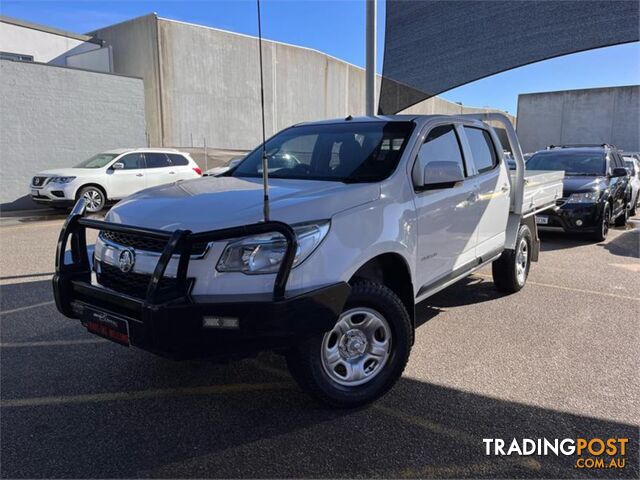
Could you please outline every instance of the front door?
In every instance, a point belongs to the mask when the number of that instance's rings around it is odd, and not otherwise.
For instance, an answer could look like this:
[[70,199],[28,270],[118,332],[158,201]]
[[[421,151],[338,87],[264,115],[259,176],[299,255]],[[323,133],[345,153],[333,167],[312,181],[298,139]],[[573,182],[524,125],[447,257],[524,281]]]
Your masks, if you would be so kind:
[[110,199],[121,199],[138,191],[143,189],[147,186],[146,182],[145,171],[140,153],[131,153],[123,156],[118,159],[113,163],[119,163],[123,164],[123,169],[109,169],[108,172],[110,176],[109,183],[110,186],[108,194]]
[[479,217],[477,207],[478,194],[472,181],[467,179],[467,170],[463,157],[459,135],[453,125],[448,124],[434,127],[427,135],[414,165],[414,179],[416,179],[416,168],[423,170],[430,163],[442,165],[451,171],[453,165],[457,165],[462,180],[452,185],[443,186],[436,178],[425,178],[425,187],[415,193],[418,237],[417,274],[419,293],[425,293],[473,266],[475,261],[476,231]]

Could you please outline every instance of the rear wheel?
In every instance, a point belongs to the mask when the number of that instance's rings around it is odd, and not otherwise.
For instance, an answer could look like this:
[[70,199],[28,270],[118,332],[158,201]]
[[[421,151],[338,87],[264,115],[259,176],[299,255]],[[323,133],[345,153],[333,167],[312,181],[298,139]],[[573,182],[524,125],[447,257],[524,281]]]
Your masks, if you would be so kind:
[[99,187],[89,186],[85,187],[80,191],[79,198],[83,198],[87,203],[86,210],[91,213],[96,213],[100,211],[104,208],[106,201],[106,197],[104,193]]
[[505,250],[499,258],[492,263],[492,274],[494,283],[498,289],[506,292],[513,293],[517,292],[523,288],[527,280],[530,266],[532,242],[532,236],[529,227],[525,225],[521,225],[518,232],[515,250]]
[[611,217],[611,210],[610,206],[607,202],[604,207],[600,221],[599,228],[592,234],[592,238],[597,241],[601,242],[605,240],[608,234]]
[[389,390],[400,377],[408,360],[413,338],[413,331],[410,318],[404,305],[395,293],[385,286],[371,281],[361,281],[354,284],[343,312],[332,330],[308,339],[287,354],[287,363],[293,377],[303,390],[324,403],[341,408],[351,408],[363,405],[377,399]]

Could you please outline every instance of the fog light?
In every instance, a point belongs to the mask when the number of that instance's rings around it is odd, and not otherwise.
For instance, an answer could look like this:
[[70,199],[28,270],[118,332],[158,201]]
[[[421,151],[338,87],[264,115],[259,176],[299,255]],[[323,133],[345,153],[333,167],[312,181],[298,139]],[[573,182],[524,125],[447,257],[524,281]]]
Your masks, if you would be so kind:
[[208,317],[203,317],[203,327],[206,328],[239,329],[239,319],[234,317],[207,316]]
[[583,221],[579,219],[577,220],[575,221],[577,222],[575,222],[578,227],[582,226],[583,225]]

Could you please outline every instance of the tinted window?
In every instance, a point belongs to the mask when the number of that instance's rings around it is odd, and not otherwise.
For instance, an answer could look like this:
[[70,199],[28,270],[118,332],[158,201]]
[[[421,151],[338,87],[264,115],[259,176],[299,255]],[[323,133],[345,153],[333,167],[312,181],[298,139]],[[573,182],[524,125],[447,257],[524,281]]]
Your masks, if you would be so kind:
[[478,173],[482,173],[493,169],[497,164],[497,158],[491,137],[488,131],[471,127],[464,127],[467,138],[471,151],[472,157]]
[[145,153],[146,168],[155,168],[170,167],[171,164],[167,156],[163,153]]
[[564,170],[566,175],[575,175],[600,176],[605,174],[606,160],[603,152],[568,152],[560,150],[552,150],[537,153],[530,158],[526,165],[527,170]]
[[[465,177],[465,172],[464,164],[458,137],[452,124],[436,127],[429,132],[425,140],[418,153],[417,171],[414,170],[414,180],[418,181],[425,170],[432,173],[432,177],[439,172],[450,173],[455,169],[460,177]],[[438,183],[439,178],[425,178],[424,180],[429,183]]]
[[140,158],[140,154],[129,154],[120,158],[117,162],[123,164],[125,169],[137,169],[142,168]]
[[[303,125],[282,131],[267,142],[265,147],[270,175],[274,178],[287,178],[352,182],[376,182],[388,177],[396,168],[407,140],[414,127],[413,122],[345,122],[336,124]],[[233,171],[232,176],[239,177],[260,177],[262,173],[262,149],[258,148],[248,155]]]
[[170,159],[172,165],[177,166],[187,166],[189,163],[187,159],[183,156],[179,154],[167,154]]

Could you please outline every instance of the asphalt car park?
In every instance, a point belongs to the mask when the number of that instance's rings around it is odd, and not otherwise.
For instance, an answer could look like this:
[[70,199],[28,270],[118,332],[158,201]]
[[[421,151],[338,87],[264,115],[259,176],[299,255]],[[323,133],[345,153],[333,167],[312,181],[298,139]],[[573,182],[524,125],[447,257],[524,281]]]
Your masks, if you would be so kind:
[[[418,308],[419,327],[410,360],[401,381],[380,401],[359,410],[330,410],[313,401],[295,386],[279,357],[272,355],[226,364],[195,362],[174,363],[91,336],[77,322],[64,318],[54,307],[50,283],[56,239],[63,221],[61,217],[9,220],[0,225],[1,477],[6,478],[233,477],[549,477],[638,477],[638,431],[640,416],[640,220],[633,218],[626,228],[612,228],[606,241],[599,243],[553,232],[543,235],[540,262],[533,265],[527,285],[520,293],[506,296],[495,291],[487,268],[423,302]],[[576,470],[574,456],[486,456],[482,439],[597,437],[632,438],[624,470]]]

